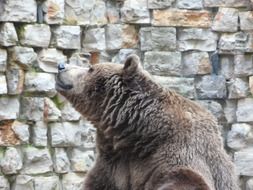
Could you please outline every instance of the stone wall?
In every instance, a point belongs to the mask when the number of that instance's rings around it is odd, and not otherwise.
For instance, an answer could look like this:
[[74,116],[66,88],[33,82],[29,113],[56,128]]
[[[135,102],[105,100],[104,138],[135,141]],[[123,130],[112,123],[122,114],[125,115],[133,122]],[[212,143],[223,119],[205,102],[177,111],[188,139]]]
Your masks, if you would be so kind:
[[93,64],[106,61],[121,63],[128,54],[135,53],[139,55],[143,61],[144,68],[154,75],[154,78],[167,88],[173,89],[189,98],[194,99],[205,106],[218,118],[226,147],[233,159],[241,176],[242,190],[253,190],[253,32],[253,14],[249,0],[127,0],[58,0],[37,1],[33,0],[0,0],[0,190],[81,190],[85,174],[92,165],[95,159],[94,142],[94,135],[95,129],[71,107],[69,103],[56,93],[54,86],[57,63],[66,62],[75,65],[86,66],[88,62]]

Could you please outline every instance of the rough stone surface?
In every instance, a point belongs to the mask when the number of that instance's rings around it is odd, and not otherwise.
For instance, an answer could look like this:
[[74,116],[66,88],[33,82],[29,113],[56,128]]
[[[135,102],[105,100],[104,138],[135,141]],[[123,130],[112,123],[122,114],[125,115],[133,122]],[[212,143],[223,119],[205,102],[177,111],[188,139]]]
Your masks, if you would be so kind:
[[8,179],[3,176],[0,176],[0,189],[3,190],[10,190],[10,185],[8,181]]
[[176,48],[176,29],[171,27],[144,27],[140,29],[140,35],[141,49],[142,51],[159,50],[164,50],[162,51],[171,50],[175,50]]
[[16,97],[0,97],[0,120],[9,120],[16,119],[18,117],[19,113],[20,106],[19,101]]
[[141,56],[141,52],[137,49],[122,49],[112,58],[112,62],[114,63],[118,63],[123,64],[127,57],[128,56],[132,54],[137,54],[135,55]]
[[77,190],[83,190],[84,188],[84,174],[78,173],[80,174],[76,173],[67,173],[69,174],[64,174],[62,179],[63,189],[64,190],[74,189]]
[[243,99],[240,99],[238,102],[236,114],[237,116],[237,122],[252,122],[253,120],[253,99],[251,98],[247,98]]
[[156,75],[171,76],[176,76],[181,74],[182,67],[181,62],[181,53],[179,52],[159,52],[155,51],[157,52],[147,52],[145,53],[144,64],[144,68],[152,74]]
[[227,79],[230,79],[234,77],[234,57],[232,56],[226,55],[222,55],[220,58],[220,69],[219,74],[223,76]]
[[213,23],[212,28],[214,31],[227,32],[236,32],[238,27],[238,20],[239,12],[237,9],[233,8],[219,8],[219,10],[214,19]]
[[37,5],[35,0],[28,0],[14,1],[10,0],[12,1],[0,1],[0,21],[4,21],[23,22],[34,22],[36,21],[37,11]]
[[13,189],[16,190],[35,190],[34,187],[33,181],[33,177],[26,175],[18,175],[16,178],[15,182],[13,186]]
[[125,25],[117,24],[111,25],[113,24],[108,24],[106,28],[106,40],[107,38],[106,44],[107,50],[114,50],[124,48],[134,48],[137,46],[138,40],[138,34],[136,28],[132,25]]
[[79,26],[70,26],[65,25],[57,27],[56,27],[53,32],[54,36],[54,41],[56,45],[56,47],[63,49],[78,49],[80,48],[81,36],[81,31]]
[[7,51],[5,49],[1,49],[0,47],[0,72],[5,72],[6,71],[7,63]]
[[[13,23],[2,23],[4,24],[0,24],[0,45],[3,46],[8,46],[6,47],[16,45],[18,40],[17,34],[14,26]],[[1,19],[1,12],[0,14],[0,21]],[[1,6],[1,1],[0,4]]]
[[212,20],[210,12],[206,11],[200,11],[180,10],[176,10],[171,9],[173,10],[154,10],[153,15],[153,19],[152,24],[155,26],[173,26],[192,27],[200,27],[207,28],[211,26],[211,20]]
[[39,121],[43,121],[44,117],[44,98],[38,97],[23,97],[21,100],[21,112],[20,117],[25,120]]
[[194,80],[193,78],[187,78],[171,77],[157,76],[153,76],[154,79],[163,86],[168,89],[173,90],[188,98],[194,99],[195,97]]
[[11,95],[20,94],[23,92],[25,76],[24,70],[17,68],[9,68],[6,72],[6,78],[7,82],[8,94],[13,94]]
[[24,149],[24,167],[22,171],[23,173],[28,174],[41,174],[45,173],[50,172],[53,170],[53,165],[50,154],[48,149],[39,149],[32,147],[28,147]]
[[94,164],[95,158],[94,151],[86,151],[78,149],[73,149],[70,154],[71,154],[70,158],[71,166],[72,170],[76,172],[87,172]]
[[182,59],[183,69],[183,73],[185,76],[198,75],[210,74],[212,70],[212,68],[209,57],[208,53],[204,52],[187,52],[183,54]]
[[214,33],[207,29],[191,28],[189,29],[185,29],[179,30],[179,35],[178,33],[179,38],[178,43],[178,47],[180,51],[194,50],[207,51],[214,51],[216,50],[218,37],[216,33]]
[[197,93],[199,98],[202,99],[222,99],[226,97],[226,82],[224,77],[220,76],[214,76],[216,75],[210,76],[206,75],[197,80],[196,87]]
[[253,11],[248,11],[244,12],[240,12],[239,14],[240,22],[240,26],[241,30],[253,30]]
[[46,177],[35,177],[34,180],[34,184],[35,190],[61,190],[59,178],[58,176],[50,176]]
[[247,82],[244,80],[240,78],[234,78],[229,81],[228,88],[228,97],[229,99],[233,99],[246,98],[248,96],[249,92],[249,86],[248,82]]
[[249,6],[249,1],[247,0],[239,0],[241,1],[235,0],[204,0],[204,3],[205,7],[245,7]]
[[46,0],[43,5],[43,10],[45,14],[44,17],[45,22],[48,24],[62,24],[64,20],[64,9],[65,1],[63,0]]
[[76,121],[80,120],[81,115],[80,114],[80,113],[75,110],[71,105],[70,103],[65,103],[61,111],[61,116],[62,120],[67,121]]
[[231,148],[235,150],[239,150],[245,148],[249,145],[252,146],[253,142],[253,127],[250,125],[243,123],[233,124],[231,128],[231,131],[228,132],[227,141],[227,145]]
[[53,160],[54,160],[54,169],[56,173],[66,173],[70,171],[70,162],[67,155],[66,150],[65,152],[64,148],[55,148]]
[[177,3],[177,7],[181,9],[201,9],[203,8],[203,4],[202,1],[198,0],[178,0]]
[[25,144],[29,143],[30,132],[29,131],[29,125],[26,124],[18,121],[14,121],[14,123],[12,125],[12,129],[16,135],[21,141],[21,142]]
[[57,121],[58,121],[61,116],[61,112],[56,106],[52,100],[48,98],[45,98],[44,101],[44,120],[48,122]]
[[106,16],[108,20],[108,23],[112,24],[117,23],[121,22],[120,21],[120,2],[118,1],[106,1],[107,10],[106,12]]
[[82,147],[89,149],[94,149],[95,147],[96,130],[90,123],[85,120],[82,119],[80,122],[80,126],[79,127],[81,128],[82,132]]
[[249,77],[249,86],[251,94],[253,95],[253,76]]
[[70,65],[73,65],[83,67],[87,67],[85,68],[89,67],[91,55],[91,53],[77,51],[73,53],[69,59],[69,61],[68,59]]
[[5,94],[7,94],[7,83],[5,75],[1,75],[0,73],[0,95]]
[[235,75],[240,77],[241,75],[241,77],[246,76],[253,75],[253,61],[252,63],[253,58],[252,55],[248,54],[237,54],[236,56],[235,54],[234,63],[234,71]]
[[234,156],[234,160],[237,170],[237,171],[239,175],[252,176],[253,174],[253,150],[251,149],[245,149],[247,150],[243,150],[236,152],[235,152]]
[[50,42],[51,36],[50,26],[43,24],[36,24],[34,25],[25,25],[21,27],[19,35],[20,41],[21,44],[25,46],[42,47],[46,48],[47,47],[48,47]]
[[225,119],[226,117],[227,123],[235,123],[236,121],[236,116],[237,102],[234,100],[226,100],[224,107]]
[[9,120],[5,121],[1,121],[0,124],[1,133],[0,134],[0,146],[7,146],[20,145],[20,141],[15,134],[11,127],[12,127],[13,121]]
[[32,132],[33,136],[32,137],[32,141],[35,146],[43,146],[43,147],[47,146],[47,124],[43,121],[37,121],[32,128]]
[[253,190],[253,178],[249,179],[248,179],[246,183],[246,190]]
[[162,0],[164,1],[156,0],[148,0],[148,8],[151,9],[162,9],[170,7],[172,4],[173,2],[174,4],[175,0]]
[[89,52],[93,51],[91,52],[101,51],[106,49],[105,38],[105,29],[103,28],[92,28],[94,29],[89,29],[85,31],[84,32],[84,38],[82,42],[82,47],[83,47],[85,51]]

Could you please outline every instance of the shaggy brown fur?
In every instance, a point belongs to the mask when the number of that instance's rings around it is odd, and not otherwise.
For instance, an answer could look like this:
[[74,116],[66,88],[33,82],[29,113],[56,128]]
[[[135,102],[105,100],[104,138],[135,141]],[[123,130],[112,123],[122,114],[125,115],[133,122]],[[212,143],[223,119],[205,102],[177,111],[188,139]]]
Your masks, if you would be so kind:
[[138,57],[133,55],[128,58],[123,66],[115,64],[98,64],[89,69],[73,68],[67,68],[58,74],[56,87],[59,92],[66,97],[81,114],[93,123],[97,130],[97,159],[95,165],[88,174],[85,183],[85,190],[238,190],[237,181],[232,162],[225,152],[215,118],[207,111],[193,102],[173,92],[166,90],[154,82],[149,75],[140,65]]

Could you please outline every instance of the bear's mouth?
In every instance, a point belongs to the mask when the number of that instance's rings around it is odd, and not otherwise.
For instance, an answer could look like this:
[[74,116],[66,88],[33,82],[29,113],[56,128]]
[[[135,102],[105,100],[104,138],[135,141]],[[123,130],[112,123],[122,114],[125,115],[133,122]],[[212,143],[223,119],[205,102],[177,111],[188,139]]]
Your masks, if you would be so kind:
[[69,84],[65,84],[60,78],[58,74],[57,76],[56,79],[56,89],[61,91],[62,90],[69,90],[73,88],[73,85]]

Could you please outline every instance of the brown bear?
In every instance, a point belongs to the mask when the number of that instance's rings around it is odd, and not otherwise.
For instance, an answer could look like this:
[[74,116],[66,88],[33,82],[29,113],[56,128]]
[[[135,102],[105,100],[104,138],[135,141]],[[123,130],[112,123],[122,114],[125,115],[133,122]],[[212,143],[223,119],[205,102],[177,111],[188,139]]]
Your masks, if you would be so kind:
[[171,91],[165,89],[155,82],[152,78],[141,66],[139,58],[135,55],[131,55],[126,60],[124,65],[109,63],[93,65],[89,68],[83,68],[60,65],[56,81],[56,89],[71,102],[76,109],[93,124],[97,131],[96,143],[97,149],[97,157],[95,165],[87,175],[84,190],[238,190],[237,179],[232,162],[224,150],[222,141],[215,118],[206,110],[195,103]]

